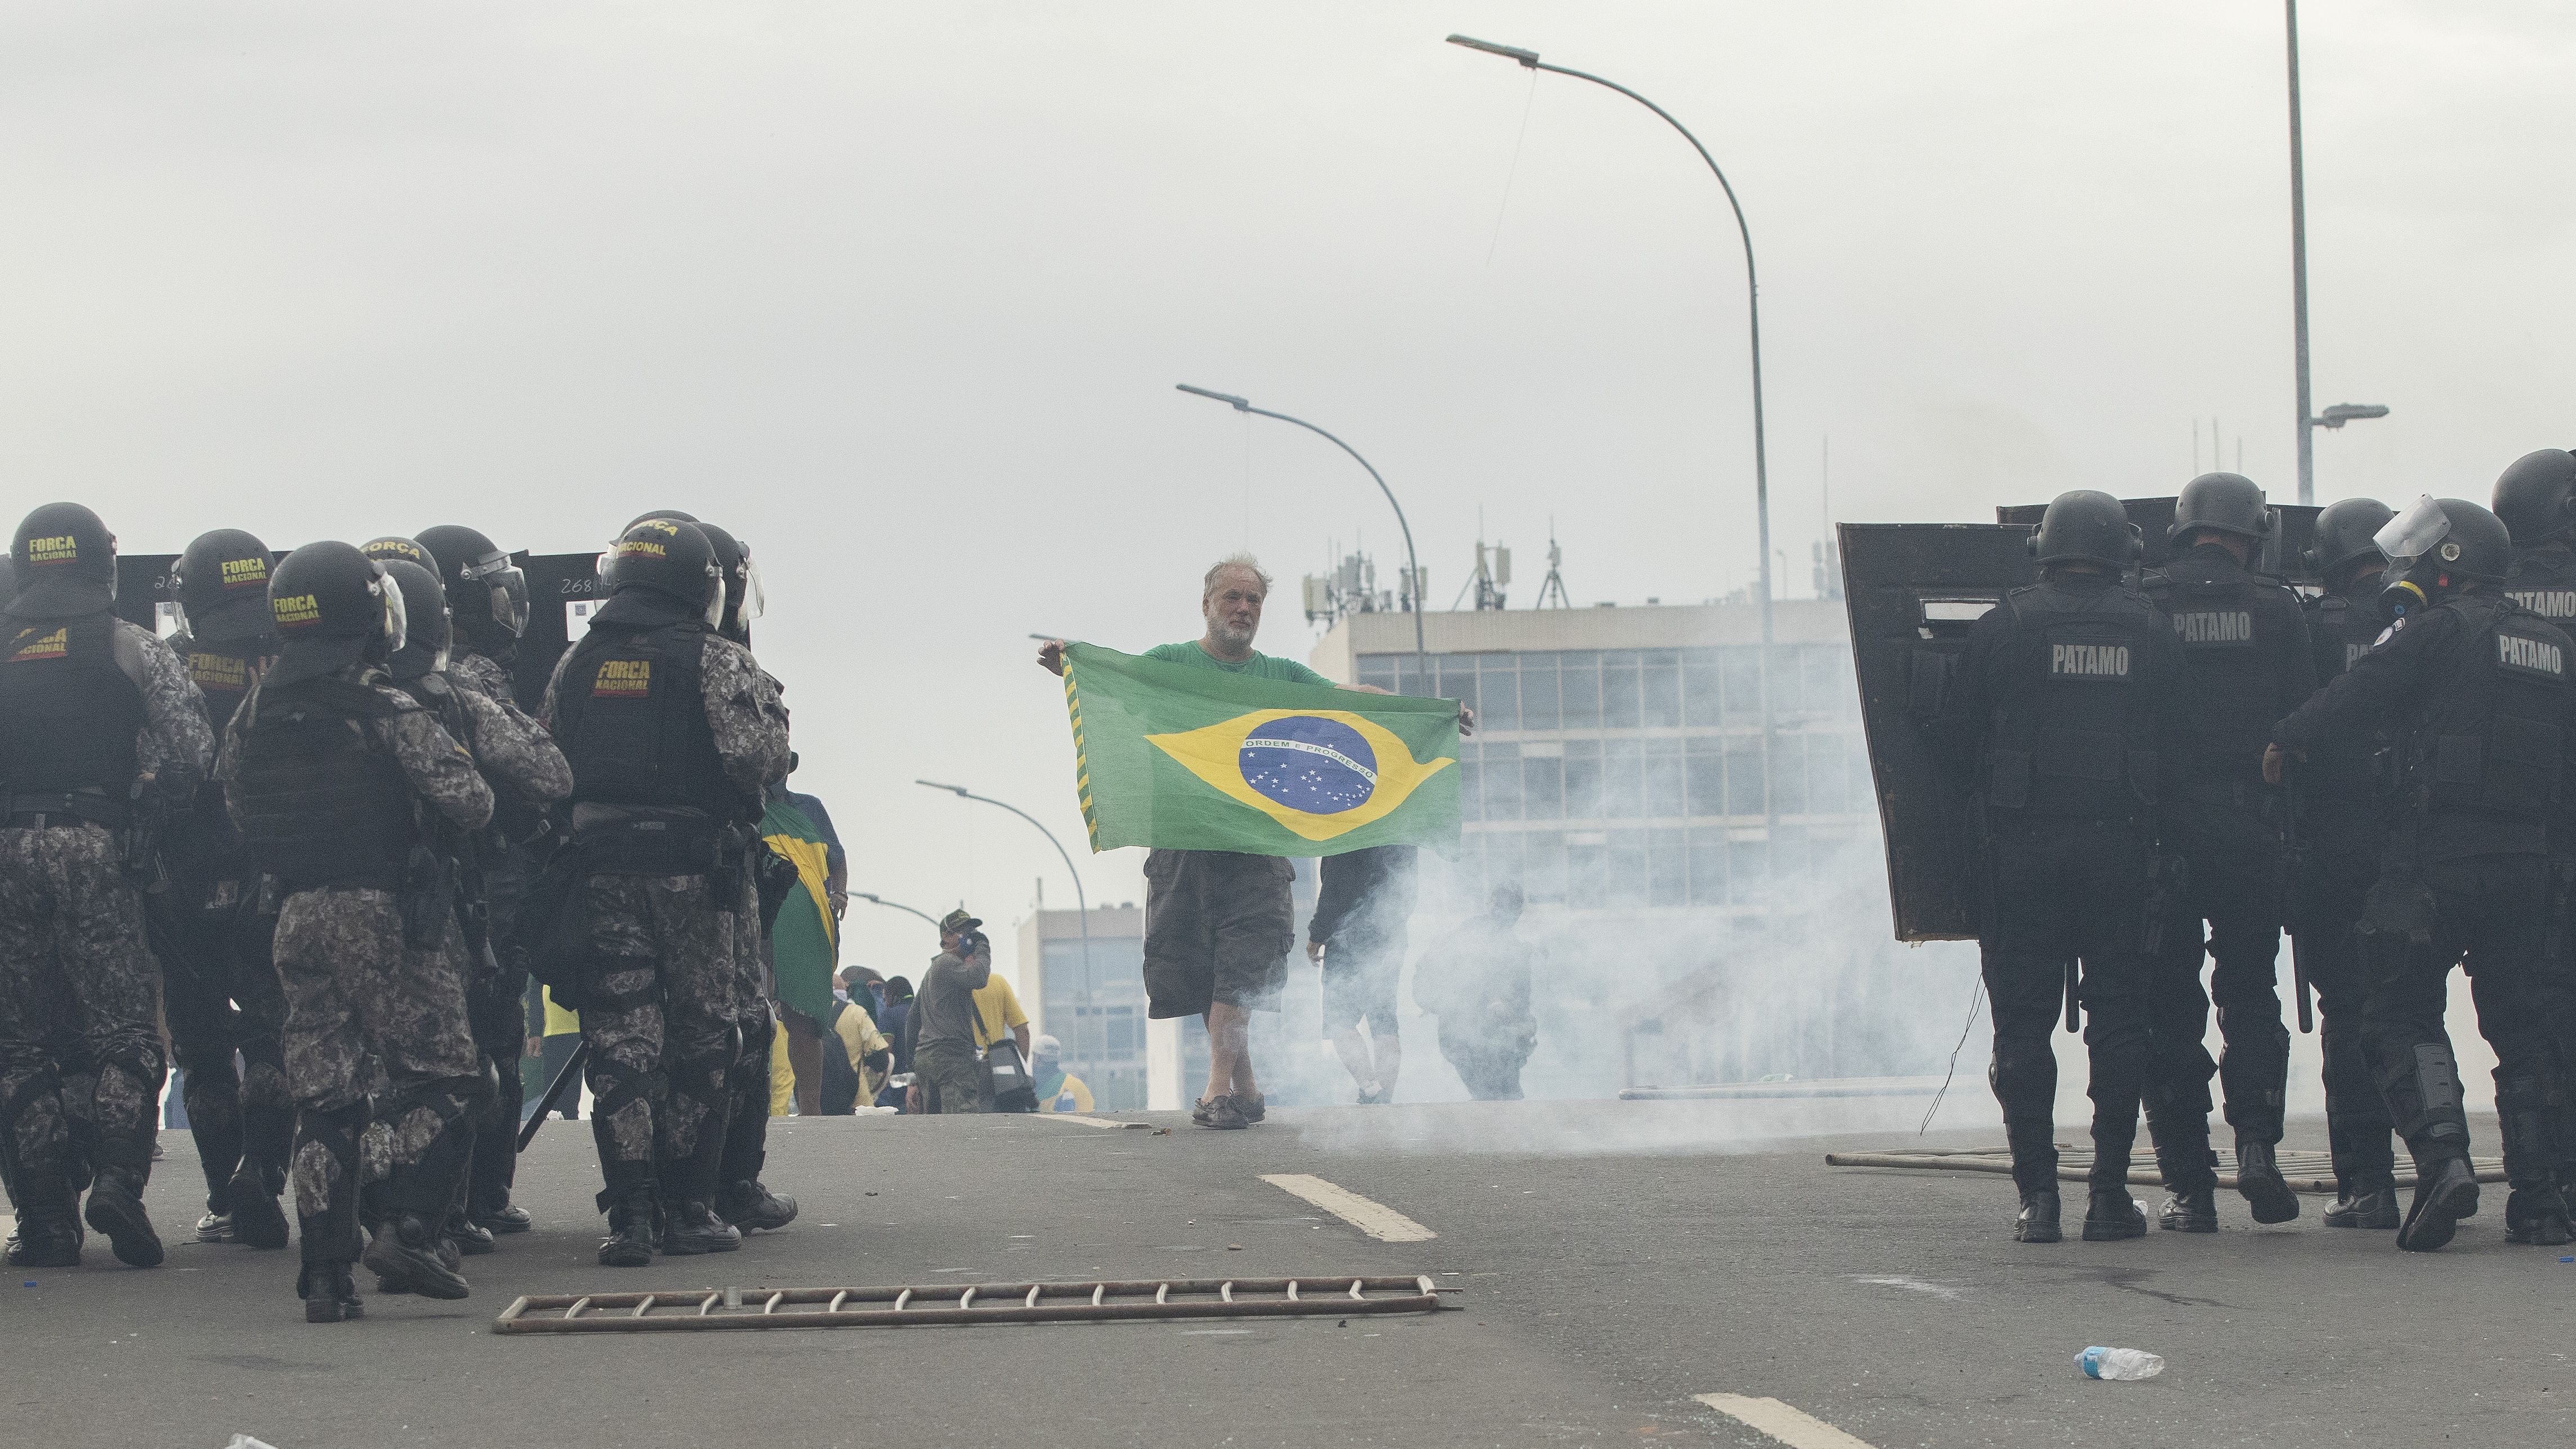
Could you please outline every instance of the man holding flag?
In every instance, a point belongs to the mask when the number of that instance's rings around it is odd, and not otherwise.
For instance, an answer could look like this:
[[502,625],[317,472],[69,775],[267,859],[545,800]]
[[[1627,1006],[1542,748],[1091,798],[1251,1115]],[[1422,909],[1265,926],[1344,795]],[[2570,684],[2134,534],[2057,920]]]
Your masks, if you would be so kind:
[[1472,728],[1472,712],[1449,703],[1395,698],[1363,710],[1345,709],[1325,691],[1386,693],[1368,686],[1338,686],[1306,665],[1252,649],[1271,580],[1249,554],[1220,560],[1203,578],[1203,637],[1127,656],[1093,646],[1047,641],[1038,653],[1040,666],[1066,678],[1084,812],[1095,851],[1136,844],[1150,846],[1143,974],[1152,1018],[1204,1015],[1210,1043],[1210,1077],[1192,1119],[1204,1127],[1238,1131],[1266,1115],[1247,1045],[1250,1012],[1275,1009],[1294,942],[1290,860],[1391,843],[1427,843],[1451,851],[1458,836],[1457,740]]

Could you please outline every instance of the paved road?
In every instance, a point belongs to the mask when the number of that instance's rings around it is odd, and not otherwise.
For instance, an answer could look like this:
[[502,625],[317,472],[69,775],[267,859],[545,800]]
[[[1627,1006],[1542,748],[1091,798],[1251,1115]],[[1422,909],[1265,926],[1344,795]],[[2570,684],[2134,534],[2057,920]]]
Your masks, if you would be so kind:
[[[1748,1444],[1777,1443],[1695,1399],[1709,1393],[1777,1399],[1872,1446],[2564,1444],[2576,1440],[2576,1263],[2501,1243],[2501,1189],[2449,1252],[2401,1256],[2385,1234],[2328,1232],[2314,1220],[2257,1230],[2230,1199],[2219,1236],[2028,1248],[2009,1242],[2010,1188],[1996,1178],[1826,1168],[1823,1150],[1910,1145],[1910,1133],[1765,1137],[1813,1120],[1802,1103],[1531,1103],[1283,1111],[1252,1132],[1105,1130],[1036,1118],[842,1119],[778,1124],[769,1179],[804,1200],[802,1219],[732,1255],[620,1273],[595,1267],[586,1131],[549,1127],[524,1164],[522,1197],[540,1226],[469,1266],[476,1296],[452,1305],[373,1295],[363,1324],[308,1328],[291,1293],[292,1254],[181,1243],[195,1170],[177,1133],[154,1195],[172,1261],[157,1273],[123,1269],[98,1244],[83,1270],[12,1275],[0,1300],[6,1444],[221,1446],[237,1431],[286,1449],[406,1445],[895,1446]],[[489,1320],[519,1292],[1106,1277],[1362,1273],[1433,1273],[1459,1306],[1435,1317],[540,1338],[495,1336]],[[1436,1239],[1381,1243],[1260,1177],[1309,1172],[1420,1221]],[[2148,1347],[2172,1366],[2149,1384],[2093,1384],[2071,1362],[2089,1342]]]

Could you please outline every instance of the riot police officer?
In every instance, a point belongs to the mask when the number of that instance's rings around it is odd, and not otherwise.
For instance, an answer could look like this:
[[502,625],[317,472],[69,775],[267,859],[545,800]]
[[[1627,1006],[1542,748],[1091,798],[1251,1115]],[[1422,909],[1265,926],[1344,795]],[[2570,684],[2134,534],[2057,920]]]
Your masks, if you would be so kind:
[[2514,564],[2504,592],[2518,605],[2566,629],[2576,617],[2576,456],[2560,448],[2536,450],[2515,461],[2499,476],[2492,493],[2493,511],[2506,527],[2513,543]]
[[[653,1254],[731,1251],[740,1234],[714,1211],[731,1103],[727,1079],[738,1066],[742,939],[760,928],[748,861],[766,784],[784,776],[788,749],[784,707],[748,651],[713,632],[724,620],[725,586],[706,536],[692,523],[650,517],[628,527],[612,550],[611,596],[557,666],[546,692],[544,717],[573,768],[571,858],[549,876],[576,880],[564,917],[581,922],[578,957],[543,961],[558,997],[579,1003],[605,1188],[598,1199],[612,1226],[598,1256],[604,1266],[646,1266]],[[668,1222],[656,1242],[657,1206]]]
[[402,596],[380,565],[344,542],[319,542],[294,551],[274,569],[268,596],[284,645],[228,725],[218,772],[240,834],[284,893],[273,950],[289,1003],[286,1060],[298,1111],[291,1171],[301,1226],[302,1264],[296,1285],[310,1322],[337,1322],[361,1312],[350,1271],[358,1252],[361,1135],[380,1122],[391,1167],[384,1194],[389,1216],[365,1248],[363,1261],[383,1279],[430,1297],[463,1298],[470,1289],[441,1250],[441,1229],[467,1171],[465,1122],[489,1093],[467,1025],[463,949],[448,872],[439,866],[435,825],[470,832],[489,821],[493,798],[469,755],[427,709],[388,682],[382,666],[407,635]]
[[[2527,454],[2505,469],[2493,489],[2493,510],[2506,525],[2515,547],[2514,571],[2505,588],[2508,598],[2564,628],[2576,631],[2576,457],[2554,447]],[[2576,812],[2576,800],[2570,800],[2552,823],[2552,949],[2545,991],[2562,1065],[2576,1074]],[[2559,1134],[2559,1174],[2562,1193],[2576,1194],[2576,1124],[2569,1124]]]
[[[515,1159],[518,1093],[515,1088],[525,1026],[520,991],[500,963],[499,952],[508,924],[492,906],[491,877],[509,842],[497,836],[506,800],[513,812],[538,815],[571,792],[570,768],[543,728],[506,698],[495,699],[448,672],[452,631],[444,590],[436,573],[389,550],[373,553],[403,595],[407,641],[387,662],[391,682],[420,703],[469,751],[496,800],[493,823],[482,832],[454,833],[448,844],[458,866],[458,907],[466,955],[469,1025],[507,1117],[487,1109],[466,1125],[472,1142],[465,1200],[444,1224],[444,1234],[468,1255],[492,1250],[493,1236],[475,1205],[495,1203],[525,1219],[507,1200]],[[369,550],[405,540],[379,540],[364,547]],[[484,1183],[486,1173],[500,1173],[498,1183]]]
[[2182,731],[2182,660],[2172,629],[2121,577],[2141,548],[2121,503],[2104,493],[2075,490],[2052,502],[2031,541],[2043,580],[2012,592],[1972,626],[1955,687],[1946,692],[1933,735],[1953,774],[1970,786],[1987,853],[1981,964],[1995,1027],[1990,1082],[2002,1106],[2021,1206],[2014,1236],[2024,1242],[2055,1242],[2061,1237],[2053,1126],[2056,1068],[2051,1035],[2068,975],[2080,960],[2096,1149],[2083,1234],[2088,1242],[2141,1236],[2146,1226],[2125,1185],[2150,1045],[2145,1003],[2154,809]]
[[[2339,1200],[2322,1215],[2328,1227],[2392,1229],[2399,1225],[2389,1118],[2363,1052],[2362,1013],[2366,979],[2360,952],[2359,923],[2368,891],[2377,878],[2384,837],[2377,757],[2388,742],[2383,731],[2319,747],[2284,780],[2283,810],[2296,813],[2299,849],[2292,927],[2309,983],[2316,991],[2331,1158]],[[2309,634],[2317,675],[2331,681],[2367,652],[2386,622],[2378,598],[2384,562],[2374,537],[2394,516],[2385,503],[2352,498],[2329,505],[2318,515],[2305,563],[2324,584],[2324,593],[2307,602]]]
[[2538,992],[2544,973],[2549,837],[2576,693],[2567,670],[2576,640],[2503,595],[2513,560],[2506,526],[2476,503],[2422,498],[2378,535],[2395,581],[2385,589],[2400,616],[2375,646],[2317,696],[2278,724],[2262,767],[2276,778],[2284,762],[2388,728],[2399,741],[2400,794],[2389,815],[2387,850],[2363,917],[2370,982],[2363,1013],[2370,1063],[2416,1165],[2417,1185],[2397,1238],[2401,1249],[2426,1252],[2445,1245],[2478,1204],[2458,1068],[2443,1021],[2448,971],[2466,957],[2473,976],[2480,1028],[2496,1052],[2496,1096],[2508,1179],[2507,1240],[2563,1245],[2571,1235],[2551,1156],[2550,1113],[2563,1087]]
[[[271,953],[278,901],[228,817],[220,783],[210,779],[198,791],[192,807],[175,815],[163,838],[171,885],[147,910],[154,950],[162,967],[165,1013],[175,1056],[185,1070],[183,1096],[208,1189],[207,1212],[197,1225],[198,1239],[280,1250],[289,1244],[289,1225],[278,1199],[284,1188],[294,1113],[283,1061],[284,998]],[[169,571],[169,594],[179,624],[169,643],[199,688],[211,734],[220,735],[279,646],[267,595],[272,556],[262,540],[239,529],[203,533],[189,544]]]
[[[209,763],[212,741],[196,688],[171,650],[149,632],[115,617],[115,541],[98,515],[75,503],[53,503],[31,511],[15,532],[10,553],[21,587],[0,614],[0,883],[0,1172],[16,1208],[20,1230],[7,1259],[19,1267],[78,1264],[82,1221],[107,1236],[118,1259],[139,1268],[160,1264],[164,1251],[143,1205],[165,1065],[155,1024],[153,966],[135,873],[147,865],[132,827],[153,801],[190,798]],[[63,1079],[75,1071],[90,1080],[86,1153],[76,1149]],[[83,1168],[95,1171],[85,1211],[75,1211]]]
[[[770,1110],[770,1062],[775,1038],[787,1028],[771,1004],[777,995],[765,911],[754,931],[738,933],[737,1053],[730,1073],[728,1117],[716,1205],[718,1215],[744,1232],[784,1228],[799,1213],[795,1197],[770,1190],[761,1180]],[[748,547],[723,527],[675,510],[661,510],[644,518],[693,524],[707,540],[725,589],[716,634],[749,649],[751,620],[763,613],[766,599]],[[755,867],[770,855],[765,844],[752,845]],[[783,691],[774,678],[763,673],[774,693]],[[819,1054],[808,1070],[820,1071]]]
[[[449,1232],[468,1252],[487,1249],[492,1235],[526,1231],[531,1220],[511,1199],[517,1161],[516,1136],[524,1095],[521,1067],[528,1030],[526,1005],[528,962],[513,936],[518,905],[537,874],[552,825],[547,805],[562,798],[570,783],[547,794],[532,792],[512,778],[542,764],[522,736],[544,731],[518,707],[510,665],[528,616],[524,573],[482,533],[453,525],[432,527],[416,539],[390,535],[361,546],[372,557],[420,566],[437,588],[434,630],[397,655],[391,668],[398,685],[432,674],[500,705],[502,719],[487,726],[497,746],[519,763],[497,769],[476,749],[496,798],[492,823],[475,838],[475,876],[480,888],[479,911],[493,959],[477,963],[468,987],[474,1037],[498,1086],[475,1123],[467,1203]],[[427,623],[410,599],[423,582],[395,569],[416,633]],[[462,721],[443,716],[454,734]]]
[[[2275,979],[2283,901],[2279,836],[2258,762],[2272,723],[2306,700],[2316,683],[2302,609],[2290,590],[2251,575],[2247,564],[2274,526],[2263,492],[2241,474],[2211,473],[2195,478],[2180,491],[2170,537],[2177,552],[2165,565],[2142,576],[2140,589],[2165,615],[2183,651],[2190,699],[2184,753],[2170,776],[2175,788],[2159,804],[2165,856],[2179,861],[2181,908],[2164,935],[2151,994],[2157,1078],[2147,1097],[2148,1118],[2168,1196],[2158,1217],[2165,1230],[2215,1232],[2214,1159],[2208,1148],[2209,1079],[2218,1075],[2236,1140],[2238,1187],[2259,1223],[2295,1218],[2299,1201],[2276,1167],[2290,1048]],[[2225,1060],[2212,1064],[2203,1043],[2211,1001],[2215,1000]],[[2214,964],[2206,991],[2200,980],[2204,954]]]

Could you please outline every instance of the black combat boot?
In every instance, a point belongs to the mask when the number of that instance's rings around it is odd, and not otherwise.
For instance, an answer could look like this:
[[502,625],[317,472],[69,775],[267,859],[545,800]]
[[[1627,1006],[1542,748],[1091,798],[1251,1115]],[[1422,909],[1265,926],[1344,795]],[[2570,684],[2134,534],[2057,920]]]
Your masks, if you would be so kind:
[[2393,1229],[2399,1226],[2402,1217],[2393,1184],[2376,1184],[2365,1187],[2348,1185],[2335,1205],[2322,1214],[2324,1225],[2334,1228]]
[[362,1259],[371,1271],[428,1298],[461,1299],[469,1296],[469,1285],[440,1252],[442,1241],[434,1218],[407,1210],[378,1225]]
[[142,1203],[143,1174],[125,1167],[100,1167],[83,1215],[89,1226],[107,1236],[117,1259],[131,1266],[147,1268],[162,1264],[164,1249]]
[[306,1262],[299,1271],[297,1293],[304,1300],[307,1323],[334,1323],[363,1317],[363,1302],[356,1290],[349,1263],[342,1260],[319,1260]]
[[2014,1239],[2026,1243],[2056,1243],[2062,1240],[2060,1193],[2052,1187],[2024,1191],[2021,1195],[2021,1208],[2015,1222]]
[[461,1211],[452,1211],[445,1220],[442,1231],[443,1236],[454,1245],[461,1255],[479,1255],[494,1252],[495,1246],[492,1233],[474,1221]]
[[797,1216],[798,1206],[794,1197],[772,1192],[756,1179],[732,1182],[720,1189],[716,1204],[717,1214],[743,1232],[782,1229]]
[[2556,1183],[2549,1101],[2555,1094],[2527,1076],[2508,1077],[2500,1070],[2498,1085],[2499,1125],[2510,1192],[2506,1209],[2506,1236],[2508,1243],[2550,1246],[2563,1245],[2571,1240],[2567,1205]]
[[2294,1220],[2300,1213],[2299,1199],[2278,1168],[2275,1144],[2240,1138],[2237,1144],[2237,1191],[2249,1203],[2255,1222],[2262,1224],[2274,1224]]
[[2125,1185],[2105,1186],[2095,1185],[2090,1190],[2088,1208],[2083,1229],[2083,1239],[2088,1242],[2113,1241],[2142,1237],[2146,1231],[2146,1219]]
[[2397,1236],[2397,1245],[2405,1251],[2430,1252],[2445,1246],[2455,1234],[2458,1221],[2475,1215],[2478,1203],[2478,1184],[2466,1156],[2417,1156],[2417,1181],[2412,1202]]
[[2506,1238],[2509,1243],[2559,1247],[2576,1239],[2576,1231],[2571,1231],[2568,1206],[2554,1182],[2542,1180],[2532,1184],[2512,1187],[2506,1209]]
[[642,1267],[651,1265],[656,1249],[653,1224],[655,1209],[651,1189],[631,1190],[623,1201],[608,1209],[610,1233],[598,1250],[597,1260],[600,1265],[614,1267]]
[[665,1254],[677,1256],[735,1251],[740,1245],[741,1233],[716,1213],[703,1201],[683,1201],[670,1211],[661,1246]]
[[0,1168],[15,1168],[7,1175],[18,1202],[17,1227],[2,1255],[10,1267],[46,1268],[79,1266],[83,1239],[78,1197],[67,1176],[58,1167],[30,1168],[6,1156],[5,1138],[0,1138]]
[[2204,1187],[2176,1190],[2167,1197],[2159,1209],[2158,1222],[2160,1230],[2193,1233],[2214,1233],[2218,1231],[2218,1221],[2214,1203],[2214,1188]]
[[227,1191],[231,1239],[255,1248],[282,1249],[290,1245],[289,1225],[276,1193],[269,1189],[258,1169],[246,1163],[230,1179]]

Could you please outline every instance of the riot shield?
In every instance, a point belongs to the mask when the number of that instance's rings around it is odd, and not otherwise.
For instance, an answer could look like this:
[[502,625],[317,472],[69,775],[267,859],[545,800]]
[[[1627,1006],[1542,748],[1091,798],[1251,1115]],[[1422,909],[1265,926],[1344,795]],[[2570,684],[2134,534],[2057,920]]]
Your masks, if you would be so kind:
[[1925,726],[1938,712],[1963,655],[1968,628],[2011,589],[2035,582],[2038,572],[2026,546],[2029,527],[1973,524],[1845,524],[1837,525],[1864,730],[1883,830],[1895,935],[1901,941],[1971,939],[1977,935],[1975,863],[1982,853],[1970,827],[1965,782],[1948,779],[1933,754]]
[[514,555],[525,575],[529,593],[529,617],[520,642],[513,671],[514,692],[522,708],[533,716],[540,711],[544,691],[559,658],[587,629],[588,616],[603,602],[598,590],[597,553],[544,555]]
[[[2302,555],[2313,539],[2316,516],[2323,510],[2316,506],[2272,504],[2276,526],[2250,565],[2251,571],[2290,585],[2322,590],[2322,580],[2302,561]],[[2163,565],[2173,555],[2168,536],[2178,499],[2170,497],[2122,500],[2131,522],[2141,527],[2144,548],[2139,568],[2150,569]],[[2048,505],[2042,504],[1997,507],[1997,523],[2029,529],[2038,525]]]
[[113,610],[118,617],[165,638],[175,630],[175,612],[167,602],[168,574],[179,555],[118,553],[117,560],[117,590]]

